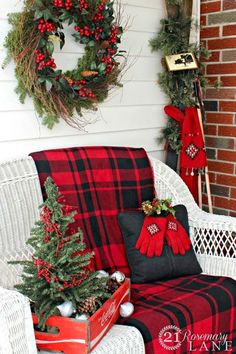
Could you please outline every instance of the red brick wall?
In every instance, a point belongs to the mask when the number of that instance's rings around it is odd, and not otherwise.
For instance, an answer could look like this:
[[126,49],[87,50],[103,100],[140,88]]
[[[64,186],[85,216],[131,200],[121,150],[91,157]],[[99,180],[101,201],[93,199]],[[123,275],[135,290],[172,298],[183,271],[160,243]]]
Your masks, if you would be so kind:
[[[201,40],[206,47],[211,52],[211,56],[206,64],[206,76],[208,79],[208,85],[205,95],[206,121],[206,127],[205,131],[208,156],[214,213],[236,216],[236,0],[221,0],[217,1],[209,0],[201,0]],[[220,82],[220,86],[217,90],[214,85],[215,81]],[[205,194],[202,201],[207,205],[207,199]]]

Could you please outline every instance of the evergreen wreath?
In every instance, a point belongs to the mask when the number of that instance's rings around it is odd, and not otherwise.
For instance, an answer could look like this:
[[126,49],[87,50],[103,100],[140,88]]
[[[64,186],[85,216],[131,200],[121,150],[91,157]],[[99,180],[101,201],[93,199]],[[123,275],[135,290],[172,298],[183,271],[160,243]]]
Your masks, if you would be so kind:
[[[48,128],[52,128],[59,118],[62,118],[71,125],[82,129],[87,122],[82,119],[82,109],[97,110],[97,104],[104,101],[108,95],[109,90],[115,86],[119,86],[119,76],[123,68],[117,60],[117,56],[123,56],[124,51],[119,51],[117,47],[124,29],[120,26],[120,6],[115,19],[113,1],[107,0],[25,0],[23,12],[9,14],[9,22],[12,26],[5,40],[5,46],[7,50],[7,57],[3,65],[7,65],[12,58],[16,65],[15,73],[18,83],[16,90],[20,100],[23,104],[27,95],[32,97],[36,111],[43,118],[43,122]],[[58,69],[53,57],[55,41],[59,41],[61,50],[65,43],[65,36],[63,32],[63,22],[74,26],[75,33],[71,34],[77,42],[85,45],[85,54],[80,58],[74,70],[64,72]],[[81,118],[73,117],[75,110]]]

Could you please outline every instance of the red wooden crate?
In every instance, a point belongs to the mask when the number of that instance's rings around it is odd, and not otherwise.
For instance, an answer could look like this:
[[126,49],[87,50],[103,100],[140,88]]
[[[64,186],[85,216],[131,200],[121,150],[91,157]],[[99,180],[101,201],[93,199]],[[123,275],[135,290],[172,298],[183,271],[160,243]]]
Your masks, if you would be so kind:
[[[55,334],[35,330],[35,336],[38,349],[52,351],[60,351],[66,354],[86,354],[96,347],[99,342],[117,320],[119,316],[119,312],[120,304],[130,300],[130,284],[128,278],[125,281],[107,301],[87,320],[76,320],[72,318],[67,318],[59,316],[52,316],[47,320],[46,325],[56,327],[58,328],[59,332]],[[36,315],[32,315],[34,324],[38,323]]]

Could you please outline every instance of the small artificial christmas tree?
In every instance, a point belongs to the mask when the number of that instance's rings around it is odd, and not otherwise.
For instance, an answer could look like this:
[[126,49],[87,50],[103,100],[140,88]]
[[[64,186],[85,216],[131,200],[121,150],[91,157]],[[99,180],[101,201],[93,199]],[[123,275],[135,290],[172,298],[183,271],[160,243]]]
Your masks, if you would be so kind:
[[56,313],[56,306],[66,301],[71,301],[75,310],[80,308],[89,299],[93,299],[92,307],[90,306],[88,312],[94,312],[102,303],[104,299],[110,297],[111,293],[106,285],[104,285],[104,280],[97,278],[97,272],[89,270],[90,263],[93,256],[93,252],[86,252],[81,229],[72,235],[68,235],[68,226],[74,222],[74,216],[76,212],[68,211],[71,209],[59,203],[60,194],[52,179],[48,177],[44,185],[46,190],[47,198],[41,207],[40,221],[37,221],[27,242],[32,246],[34,250],[32,260],[26,261],[16,261],[11,263],[19,263],[24,265],[22,278],[23,282],[15,286],[20,292],[27,296],[33,303],[35,312],[39,320],[39,328],[44,329],[47,318]]

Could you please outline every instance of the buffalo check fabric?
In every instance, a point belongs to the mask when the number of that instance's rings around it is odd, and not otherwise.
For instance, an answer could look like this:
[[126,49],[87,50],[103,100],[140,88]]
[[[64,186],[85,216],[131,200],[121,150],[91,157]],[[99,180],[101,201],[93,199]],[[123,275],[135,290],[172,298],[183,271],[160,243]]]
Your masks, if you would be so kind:
[[144,149],[140,148],[108,147],[75,147],[72,148],[49,150],[32,153],[31,155],[35,162],[38,171],[40,182],[42,187],[47,177],[51,176],[64,197],[64,203],[75,208],[78,212],[76,216],[76,225],[81,227],[88,247],[95,252],[95,265],[97,269],[104,269],[111,272],[118,269],[130,276],[130,272],[126,256],[122,235],[118,225],[117,216],[120,212],[129,209],[135,209],[140,206],[143,200],[152,200],[154,196],[154,185],[153,174],[150,162]]
[[[134,326],[139,329],[143,336],[145,343],[146,354],[167,354],[210,353],[220,352],[223,353],[236,353],[236,282],[231,278],[203,275],[192,275],[175,279],[143,284],[132,284],[132,300],[135,309],[133,314],[129,318],[121,319],[120,323],[127,325]],[[225,335],[226,341],[221,341],[222,335]],[[175,332],[179,332],[177,338]],[[210,337],[210,335],[215,335],[215,337]]]

